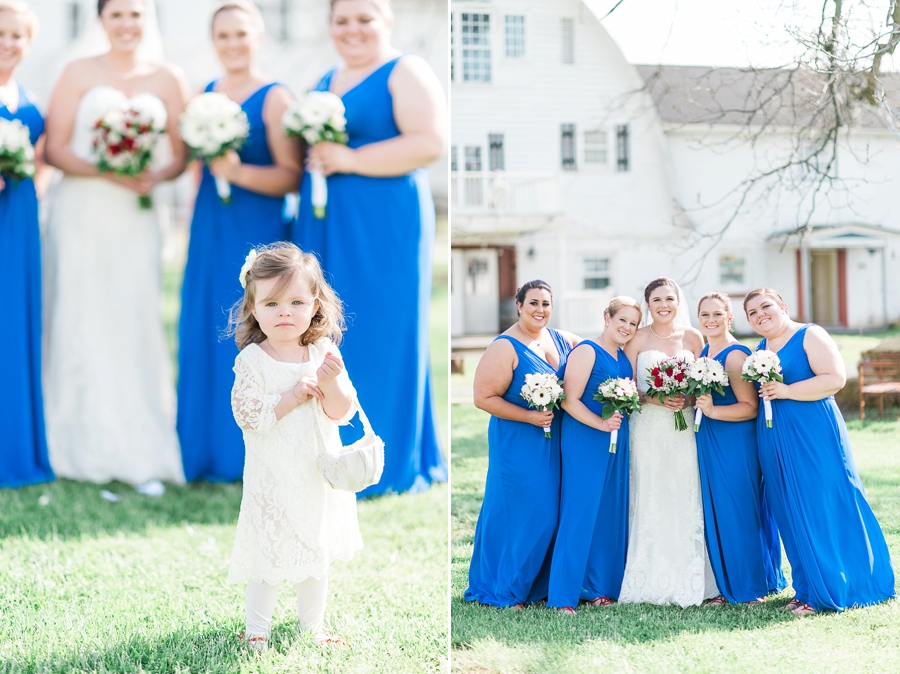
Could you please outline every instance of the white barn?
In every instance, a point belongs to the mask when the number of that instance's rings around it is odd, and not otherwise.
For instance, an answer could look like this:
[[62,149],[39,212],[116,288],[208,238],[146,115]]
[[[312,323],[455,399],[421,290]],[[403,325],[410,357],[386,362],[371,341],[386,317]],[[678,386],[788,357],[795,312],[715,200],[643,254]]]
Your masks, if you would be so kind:
[[[840,330],[876,327],[900,320],[900,217],[892,207],[900,179],[900,139],[874,118],[860,122],[840,153],[840,176],[851,187],[816,207],[809,221],[813,228],[801,238],[793,233],[805,216],[798,196],[782,190],[778,203],[767,200],[741,215],[705,256],[684,246],[699,233],[718,230],[734,210],[732,191],[765,156],[776,155],[792,145],[791,125],[776,123],[754,150],[746,143],[729,142],[741,128],[737,119],[699,115],[697,105],[711,71],[721,77],[717,85],[741,90],[741,72],[727,69],[634,66],[628,63],[592,12],[580,0],[489,0],[485,2],[451,2],[452,124],[451,171],[452,335],[496,334],[515,319],[513,292],[524,281],[541,277],[554,287],[554,324],[586,335],[598,333],[606,300],[617,293],[639,297],[646,282],[660,275],[693,280],[684,286],[693,314],[697,297],[710,290],[725,290],[739,303],[748,290],[766,284],[781,291],[794,316]],[[739,315],[738,329],[748,329]]]

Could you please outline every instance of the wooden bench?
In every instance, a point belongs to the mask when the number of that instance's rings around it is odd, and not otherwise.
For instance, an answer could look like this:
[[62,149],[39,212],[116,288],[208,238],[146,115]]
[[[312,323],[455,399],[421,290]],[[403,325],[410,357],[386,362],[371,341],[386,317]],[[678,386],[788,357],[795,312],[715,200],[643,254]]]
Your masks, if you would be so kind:
[[863,354],[858,366],[859,378],[859,395],[860,419],[865,421],[865,396],[877,396],[878,402],[879,414],[883,414],[884,408],[884,397],[890,395],[900,395],[900,352],[871,351]]

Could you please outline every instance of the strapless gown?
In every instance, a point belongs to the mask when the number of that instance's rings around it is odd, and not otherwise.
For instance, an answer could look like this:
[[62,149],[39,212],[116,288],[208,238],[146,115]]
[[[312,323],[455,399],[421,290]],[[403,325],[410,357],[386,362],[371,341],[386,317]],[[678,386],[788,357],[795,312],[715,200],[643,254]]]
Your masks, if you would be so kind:
[[[704,599],[719,595],[706,548],[697,451],[694,433],[690,430],[676,431],[672,411],[653,404],[644,404],[642,412],[632,416],[630,423],[630,510],[627,561],[619,601],[625,603],[675,604],[683,607],[701,604]],[[642,395],[648,388],[648,369],[667,355],[660,351],[648,351],[638,354],[636,380]],[[684,411],[686,419],[691,419],[693,411],[689,408]],[[688,351],[682,351],[679,355],[694,356]]]
[[[66,176],[51,196],[44,262],[46,363],[44,388],[49,457],[56,476],[100,483],[118,479],[134,485],[153,479],[183,482],[178,442],[174,425],[174,389],[160,311],[161,273],[161,233],[156,210],[140,210],[136,193],[102,178]],[[70,146],[75,155],[93,163],[91,152],[91,127],[104,112],[129,100],[113,87],[99,86],[88,90],[79,101]],[[151,110],[164,123],[167,111],[158,97],[144,93],[130,100]],[[164,163],[171,148],[165,137],[157,144],[154,162]]]

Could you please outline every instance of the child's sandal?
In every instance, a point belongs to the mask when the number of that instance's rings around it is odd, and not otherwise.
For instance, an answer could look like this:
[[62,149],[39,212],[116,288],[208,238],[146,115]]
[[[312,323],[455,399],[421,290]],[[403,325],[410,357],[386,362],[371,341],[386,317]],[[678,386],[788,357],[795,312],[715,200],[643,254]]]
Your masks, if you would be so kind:
[[328,634],[327,632],[320,631],[312,633],[317,646],[323,647],[328,646],[345,646],[346,644],[344,640],[340,636]]
[[239,640],[240,642],[257,651],[263,651],[267,649],[267,638],[261,635],[251,636],[247,636],[245,631],[240,634]]

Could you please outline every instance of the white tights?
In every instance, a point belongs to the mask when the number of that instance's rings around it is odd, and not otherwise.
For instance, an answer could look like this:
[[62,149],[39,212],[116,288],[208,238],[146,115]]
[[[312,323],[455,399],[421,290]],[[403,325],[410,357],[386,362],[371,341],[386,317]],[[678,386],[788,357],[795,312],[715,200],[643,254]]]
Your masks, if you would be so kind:
[[[278,586],[263,582],[248,581],[246,592],[246,636],[262,636],[268,638],[270,632],[272,616],[277,599]],[[301,629],[316,632],[322,630],[327,594],[327,577],[320,579],[310,577],[296,584],[297,605]]]

